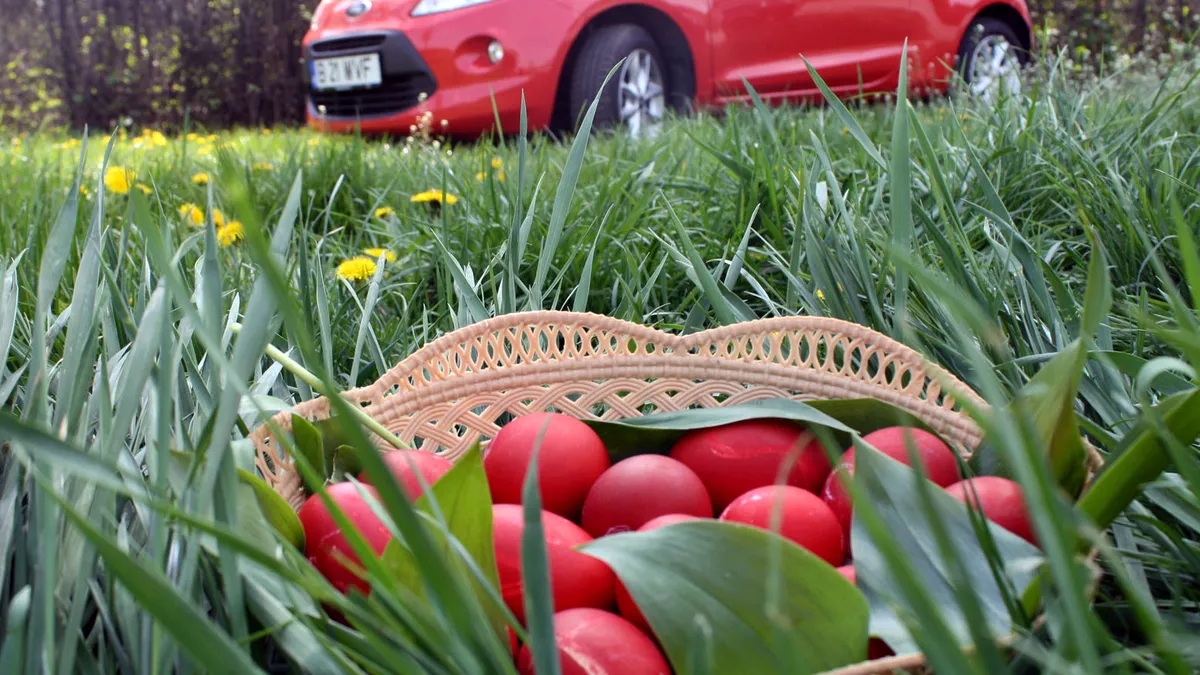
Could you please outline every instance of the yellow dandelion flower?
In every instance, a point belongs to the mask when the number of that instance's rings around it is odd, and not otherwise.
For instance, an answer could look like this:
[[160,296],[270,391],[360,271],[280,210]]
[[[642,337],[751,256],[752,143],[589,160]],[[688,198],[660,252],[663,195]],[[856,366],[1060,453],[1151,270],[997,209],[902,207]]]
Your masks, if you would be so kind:
[[104,179],[105,188],[110,192],[117,194],[127,194],[134,182],[135,174],[130,170],[117,167],[111,167],[105,170]]
[[211,143],[216,141],[218,138],[218,136],[214,134],[211,134],[206,137],[207,141]]
[[201,140],[199,135],[195,132],[189,132],[186,136],[186,140],[194,142]]
[[374,217],[378,219],[385,219],[393,216],[395,212],[393,208],[387,206],[378,208],[374,212]]
[[410,197],[410,201],[414,203],[432,203],[452,205],[458,201],[457,197],[438,189],[427,190],[427,191],[415,194]]
[[380,256],[384,256],[388,262],[395,262],[397,259],[397,255],[393,252],[384,248],[368,248],[362,251],[376,261]]
[[149,134],[151,145],[158,147],[164,147],[169,144],[166,138],[160,131],[154,131]]
[[136,183],[134,187],[139,190],[143,192],[144,194],[149,195],[152,193],[152,189],[147,185],[143,183]]
[[496,176],[497,180],[503,182],[505,179],[505,174],[502,170],[496,174]]
[[178,211],[180,215],[185,221],[194,226],[198,226],[203,225],[205,220],[203,211],[197,205],[190,203],[185,203],[179,207]]
[[213,222],[216,227],[220,228],[226,225],[226,219],[225,215],[220,209],[214,208],[211,213]]
[[483,182],[485,179],[485,172],[481,171],[476,173],[476,180],[479,182]]
[[503,164],[502,160],[498,157],[493,157],[491,160],[491,167],[495,170],[499,170],[503,168]]
[[194,174],[191,178],[191,182],[197,185],[207,185],[210,181],[210,177],[207,173],[202,172]]
[[86,196],[90,195],[90,191],[88,187],[85,185],[81,184],[79,190],[82,195]]
[[261,130],[261,134],[265,136],[268,136],[272,134],[272,132],[270,128],[265,128],[265,127]]
[[336,271],[338,276],[349,281],[359,281],[369,279],[375,274],[377,267],[375,261],[370,258],[363,256],[360,256],[348,259],[339,264]]
[[321,140],[317,138],[313,138],[308,141],[308,145],[311,146],[315,146],[313,147],[320,145],[321,141]]
[[245,235],[245,230],[243,224],[237,220],[231,220],[225,225],[217,230],[216,235],[219,246],[224,248],[235,244],[241,241]]
[[272,164],[264,162],[259,162],[252,165],[252,170],[257,171],[272,171],[274,168]]

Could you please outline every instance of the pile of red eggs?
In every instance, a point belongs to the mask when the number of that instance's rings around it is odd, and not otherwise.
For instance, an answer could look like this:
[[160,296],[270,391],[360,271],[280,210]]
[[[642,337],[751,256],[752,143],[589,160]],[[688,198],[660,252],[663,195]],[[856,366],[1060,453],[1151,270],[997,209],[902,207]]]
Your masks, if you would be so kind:
[[[668,455],[642,454],[613,463],[600,437],[585,423],[557,412],[524,415],[505,425],[487,447],[483,461],[493,501],[493,532],[501,595],[518,620],[525,622],[521,565],[522,489],[538,436],[544,431],[538,458],[539,482],[555,619],[555,631],[564,673],[667,674],[671,671],[645,618],[608,565],[574,549],[596,538],[629,531],[644,531],[684,520],[713,518],[768,529],[773,505],[782,500],[781,535],[818,556],[855,581],[849,548],[851,504],[839,475],[853,475],[854,450],[845,450],[835,470],[815,436],[801,425],[778,419],[750,420],[689,432],[677,441]],[[977,507],[993,522],[1032,542],[1033,537],[1019,485],[1001,478],[981,477],[962,481],[954,452],[935,435],[916,428],[890,427],[867,434],[863,439],[893,459],[909,464],[908,443],[910,437],[929,479],[961,500],[978,498]],[[367,593],[367,586],[334,556],[355,557],[321,501],[314,496],[301,509],[308,558],[340,591],[355,586]],[[394,451],[384,457],[410,500],[421,492],[413,467],[430,486],[450,469],[450,461],[421,451]],[[351,483],[332,484],[327,491],[381,554],[390,537]],[[526,646],[515,655],[521,673],[533,673],[532,657]],[[884,646],[873,640],[872,658],[888,653]],[[785,484],[777,484],[779,471],[790,464]]]

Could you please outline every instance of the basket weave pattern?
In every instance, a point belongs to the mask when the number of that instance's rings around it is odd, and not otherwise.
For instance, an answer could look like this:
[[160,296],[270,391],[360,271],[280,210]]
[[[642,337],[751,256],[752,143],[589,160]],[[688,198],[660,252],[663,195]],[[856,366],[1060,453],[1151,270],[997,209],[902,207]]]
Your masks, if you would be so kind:
[[[890,403],[923,420],[966,453],[981,439],[979,427],[959,409],[959,400],[968,399],[982,408],[986,405],[973,391],[912,349],[857,324],[821,317],[788,317],[757,320],[679,337],[634,323],[592,314],[547,311],[504,315],[457,330],[425,345],[370,385],[342,393],[345,399],[359,406],[407,444],[455,459],[479,439],[493,438],[507,417],[552,409],[583,419],[613,420],[698,406],[711,407],[781,397],[804,400],[871,397]],[[299,477],[266,424],[252,434],[257,464],[267,481],[297,510],[303,499]],[[291,411],[313,422],[330,417],[329,400],[320,397],[274,417],[272,423],[289,433]]]

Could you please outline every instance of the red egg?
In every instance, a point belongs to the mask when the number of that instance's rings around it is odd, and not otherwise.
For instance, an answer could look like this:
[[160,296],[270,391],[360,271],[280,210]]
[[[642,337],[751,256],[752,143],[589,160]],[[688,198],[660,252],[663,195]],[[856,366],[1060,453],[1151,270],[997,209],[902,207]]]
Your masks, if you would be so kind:
[[[779,471],[785,463],[795,461],[787,475],[787,484],[812,492],[819,489],[830,469],[829,459],[814,435],[801,426],[785,420],[756,419],[688,432],[673,447],[671,456],[685,464],[701,478],[714,502],[714,510],[719,512],[740,495],[750,490],[777,483]],[[800,447],[799,455],[792,454]]]
[[849,493],[841,483],[844,477],[853,477],[853,465],[847,465],[839,463],[830,473],[822,489],[821,496],[823,500],[836,516],[843,531],[844,541],[848,552],[850,547],[850,543],[852,519],[852,501]]
[[1002,477],[980,476],[955,483],[946,488],[951,495],[963,502],[972,504],[989,520],[1037,546],[1037,540],[1030,519],[1027,505],[1020,484]]
[[[417,472],[424,480],[430,487],[453,467],[449,460],[429,452],[414,450],[395,450],[383,453],[382,458],[408,498],[414,501],[423,494],[423,489],[417,477]],[[370,483],[367,472],[363,471],[358,478],[361,482]]]
[[[866,434],[863,439],[884,454],[906,465],[910,465],[907,444],[910,433],[925,471],[931,481],[943,487],[957,481],[961,475],[955,453],[935,435],[920,429],[909,427],[888,427]],[[827,478],[821,492],[822,498],[834,512],[842,526],[848,555],[850,551],[850,541],[852,522],[852,500],[849,493],[841,483],[838,474],[843,473],[848,477],[853,478],[856,451],[851,447],[845,451]]]
[[504,425],[488,446],[483,460],[494,504],[521,504],[522,490],[538,436],[543,426],[548,425],[540,447],[538,465],[539,479],[538,483],[544,509],[570,519],[576,519],[591,486],[610,465],[610,459],[601,438],[584,422],[564,414],[546,412],[523,415]]
[[[622,582],[618,578],[616,582],[616,601],[618,610],[621,616],[635,625],[652,637],[653,632],[648,622],[643,615]],[[638,528],[638,532],[644,532],[675,523],[702,519],[695,516],[684,514],[667,514],[648,521]]]
[[[598,559],[572,549],[593,539],[578,526],[555,514],[543,511],[542,521],[545,534],[553,603],[556,611],[578,607],[609,608],[614,604],[615,575],[607,565]],[[493,535],[502,597],[515,616],[524,624],[523,583],[521,560],[521,543],[524,527],[522,507],[518,505],[498,504],[493,506]]]
[[853,584],[856,584],[856,572],[853,565],[845,565],[837,567],[837,571]]
[[589,491],[582,510],[581,525],[593,538],[612,533],[636,530],[651,519],[668,514],[684,514],[711,519],[713,514],[711,501],[708,492],[698,476],[684,464],[669,457],[658,455],[638,455],[617,463],[602,474]]
[[[583,608],[558,612],[554,618],[554,631],[562,675],[671,675],[670,666],[653,641],[627,620],[605,611]],[[535,675],[533,657],[528,645],[521,648],[517,663],[520,675]]]
[[644,532],[675,523],[696,520],[701,520],[702,518],[695,516],[684,514],[669,514],[657,517],[648,521],[638,528],[638,531]]
[[[357,588],[365,594],[370,592],[369,584],[343,563],[341,555],[358,566],[359,559],[320,496],[314,494],[307,499],[297,514],[305,533],[305,555],[314,566],[339,592],[347,593],[350,588]],[[332,484],[325,489],[329,497],[359,531],[377,555],[381,555],[391,537],[383,523],[377,518],[366,500],[351,482]],[[371,486],[363,486],[363,490],[378,498],[377,492]]]
[[[863,436],[862,440],[873,446],[882,453],[910,467],[908,445],[910,435],[927,477],[942,488],[958,481],[961,476],[959,465],[954,451],[935,435],[919,428],[894,426],[880,429]],[[838,464],[854,464],[854,448],[850,447],[843,455]]]
[[840,565],[845,558],[842,530],[834,513],[820,498],[810,492],[791,486],[768,486],[749,491],[736,499],[721,513],[720,520],[742,523],[770,530],[772,510],[777,502],[782,501],[782,514],[780,534],[834,566]]

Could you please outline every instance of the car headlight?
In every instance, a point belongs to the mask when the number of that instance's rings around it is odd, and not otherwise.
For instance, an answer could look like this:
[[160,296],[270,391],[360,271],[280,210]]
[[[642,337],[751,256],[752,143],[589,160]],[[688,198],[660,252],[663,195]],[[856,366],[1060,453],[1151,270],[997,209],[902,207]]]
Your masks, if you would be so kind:
[[494,1],[492,0],[421,0],[411,12],[411,16],[420,16],[439,13],[463,8]]

